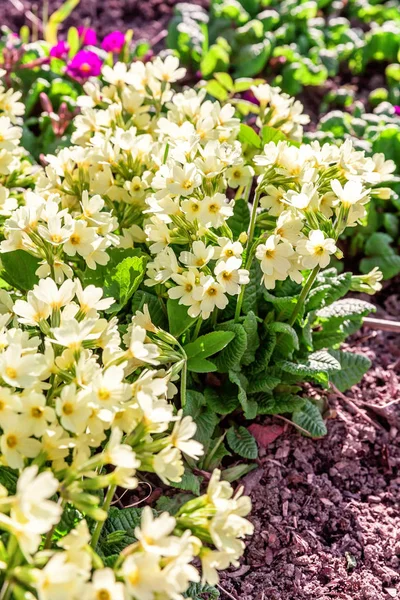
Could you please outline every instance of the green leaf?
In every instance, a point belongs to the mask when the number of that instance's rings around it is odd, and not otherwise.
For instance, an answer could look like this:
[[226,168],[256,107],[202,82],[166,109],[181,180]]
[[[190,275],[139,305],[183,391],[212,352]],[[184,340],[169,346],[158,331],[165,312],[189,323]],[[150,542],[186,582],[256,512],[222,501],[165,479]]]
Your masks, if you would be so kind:
[[252,463],[250,464],[241,464],[233,466],[223,470],[221,474],[221,480],[227,481],[231,483],[236,481],[240,479],[245,475],[250,472],[257,468],[258,464]]
[[286,136],[279,130],[270,126],[266,125],[262,127],[261,134],[262,141],[263,145],[273,141],[276,145],[280,141],[287,141]]
[[197,357],[206,358],[225,348],[229,342],[233,339],[235,333],[228,331],[215,331],[197,338],[195,341],[185,345],[184,348],[187,358]]
[[227,386],[224,384],[223,388],[214,389],[212,388],[206,388],[204,391],[204,396],[208,407],[215,412],[222,415],[228,414],[234,411],[239,405],[237,390],[236,386],[232,385]]
[[15,495],[18,478],[18,473],[8,467],[2,466],[0,468],[0,484],[4,486],[8,490],[9,495]]
[[253,400],[248,398],[246,392],[248,385],[248,381],[244,374],[230,369],[229,373],[229,377],[230,381],[238,386],[238,398],[241,406],[243,410],[244,414],[247,419],[254,419],[257,414],[257,403]]
[[259,137],[252,127],[245,124],[241,123],[239,132],[238,139],[242,144],[247,144],[255,148],[260,149],[261,147],[261,141]]
[[228,73],[222,72],[218,73],[214,73],[214,77],[228,92],[232,92],[234,88],[234,83],[231,76]]
[[271,42],[266,38],[263,42],[252,44],[248,44],[242,47],[236,57],[236,64],[234,72],[235,77],[252,77],[262,72],[271,54]]
[[109,251],[110,261],[105,265],[97,265],[96,270],[87,269],[84,274],[84,285],[92,284],[97,286],[103,288],[105,297],[113,297],[116,302],[105,312],[109,313],[115,313],[121,310],[127,303],[139,286],[144,277],[148,256],[137,249],[121,249],[115,248]]
[[80,0],[67,0],[53,13],[52,13],[45,28],[44,38],[49,44],[54,45],[57,43],[57,34],[59,25],[63,23],[71,13],[75,7],[79,4]]
[[191,390],[187,390],[187,394],[186,403],[183,412],[184,415],[191,415],[197,426],[197,430],[195,435],[195,439],[204,445],[206,449],[207,449],[219,420],[215,412],[208,407],[204,397],[201,393]]
[[220,597],[220,593],[218,589],[208,584],[195,583],[191,583],[189,587],[184,596],[193,600],[216,600]]
[[322,321],[333,321],[342,322],[346,319],[354,317],[359,318],[367,315],[371,312],[376,312],[376,307],[370,303],[359,299],[350,298],[346,298],[337,301],[328,306],[321,309],[316,312],[318,319]]
[[135,507],[123,509],[112,507],[109,510],[108,517],[105,521],[97,549],[101,556],[106,556],[111,557],[118,554],[126,547],[136,541],[134,534],[135,528],[140,525],[141,517],[141,509]]
[[234,452],[240,456],[247,459],[256,459],[258,455],[258,447],[255,439],[245,427],[241,426],[237,428],[232,426],[227,430],[226,437],[229,446],[232,450]]
[[226,372],[239,366],[247,347],[247,337],[246,332],[243,326],[232,322],[229,322],[218,325],[217,330],[229,331],[234,333],[234,338],[228,344],[219,354],[214,360],[217,367],[220,372]]
[[255,358],[255,354],[260,344],[260,341],[258,333],[258,324],[257,319],[253,311],[249,311],[244,319],[242,324],[246,332],[247,338],[247,345],[246,350],[242,357],[241,362],[244,365],[249,365],[254,362]]
[[177,300],[167,299],[167,308],[169,327],[170,332],[174,337],[178,337],[188,329],[196,320],[188,315],[188,308],[182,305]]
[[234,240],[237,240],[240,234],[247,231],[249,226],[250,220],[250,212],[248,202],[242,199],[235,200],[233,215],[227,220],[227,223],[232,232]]
[[200,495],[200,486],[202,481],[201,477],[197,476],[191,471],[188,469],[186,467],[184,473],[180,482],[169,482],[171,486],[182,490],[189,491],[196,495],[196,496]]
[[362,273],[367,273],[371,271],[374,267],[378,267],[382,272],[384,280],[390,279],[394,277],[400,273],[400,256],[396,254],[392,255],[378,255],[373,257],[363,258],[360,263],[360,269]]
[[242,307],[242,311],[246,314],[252,311],[252,312],[256,313],[257,311],[258,297],[262,297],[262,289],[260,285],[261,277],[261,269],[259,261],[253,260],[249,272],[249,283],[245,287],[245,289]]
[[305,359],[296,363],[288,361],[282,361],[277,364],[283,371],[297,376],[300,378],[310,378],[317,381],[323,385],[327,385],[328,381],[328,375],[336,371],[340,371],[340,363],[332,355],[325,351],[321,350],[308,355],[307,359]]
[[315,438],[319,438],[325,436],[327,433],[326,425],[318,408],[310,399],[304,399],[304,405],[299,409],[294,411],[292,417],[293,422],[307,432],[310,437]]
[[227,90],[217,81],[215,80],[211,80],[207,82],[206,86],[206,90],[208,94],[209,94],[221,102],[225,102],[228,98],[228,94]]
[[35,271],[39,268],[39,260],[23,250],[15,250],[15,251],[4,253],[0,255],[0,259],[4,269],[1,274],[2,278],[8,283],[22,292],[26,292],[33,289],[34,285],[38,283],[38,278]]
[[63,512],[60,520],[56,526],[54,532],[53,539],[57,540],[60,539],[69,533],[85,516],[77,510],[72,504],[67,503],[63,510]]
[[330,377],[331,382],[334,384],[339,391],[343,392],[360,382],[365,373],[369,370],[371,363],[370,359],[362,355],[338,350],[330,350],[331,355],[340,363],[341,367],[340,371],[333,373]]
[[255,359],[253,363],[249,365],[249,369],[252,374],[253,375],[261,372],[268,367],[271,358],[275,348],[277,338],[276,334],[272,331],[266,330],[265,334],[262,337],[260,345],[256,353]]
[[268,325],[269,330],[275,333],[281,334],[279,339],[280,343],[276,348],[280,354],[285,356],[290,355],[293,351],[299,349],[299,340],[296,331],[289,324],[280,322],[276,322]]
[[297,395],[283,393],[285,394],[276,394],[272,397],[266,397],[264,401],[263,399],[258,400],[258,414],[282,414],[291,413],[302,408],[305,402],[304,399]]
[[248,390],[249,393],[268,392],[274,389],[282,381],[280,379],[272,375],[268,371],[264,371],[251,377],[249,381]]
[[212,362],[206,359],[195,356],[197,357],[190,358],[187,362],[187,367],[188,371],[199,373],[204,373],[213,372],[217,370],[216,365]]

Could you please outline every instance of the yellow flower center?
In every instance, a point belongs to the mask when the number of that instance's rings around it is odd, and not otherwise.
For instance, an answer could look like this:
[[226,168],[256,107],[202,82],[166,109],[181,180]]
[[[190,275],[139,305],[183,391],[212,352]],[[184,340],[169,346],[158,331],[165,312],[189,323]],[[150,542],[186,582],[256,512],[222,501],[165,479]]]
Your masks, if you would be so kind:
[[265,253],[265,258],[270,259],[272,259],[274,257],[275,253],[275,251],[273,250],[266,250]]
[[316,245],[315,250],[314,249],[316,255],[320,255],[324,254],[324,250],[325,251],[323,246],[321,245],[317,246]]
[[11,379],[15,379],[17,375],[17,373],[16,369],[10,366],[8,366],[5,371],[5,374]]
[[106,388],[100,388],[97,393],[99,399],[103,401],[109,400],[111,395],[109,390]]
[[73,404],[71,402],[67,402],[63,405],[62,410],[62,412],[66,415],[68,416],[72,414],[73,414],[74,410]]
[[12,449],[16,447],[18,443],[17,435],[11,434],[7,436],[6,441],[8,448]]
[[213,213],[215,214],[219,212],[219,206],[216,204],[210,204],[209,207],[209,212]]
[[100,589],[97,593],[97,599],[100,600],[111,600],[111,596],[109,592],[105,589]]
[[213,296],[217,294],[217,289],[215,287],[211,287],[207,290],[207,294],[210,296]]
[[193,288],[192,284],[189,284],[189,283],[185,285],[185,291],[189,293],[193,290]]
[[43,414],[44,410],[42,407],[33,407],[31,410],[31,416],[34,418],[41,418]]
[[54,234],[50,236],[51,241],[55,242],[56,243],[60,243],[62,241],[62,237],[58,234]]
[[77,245],[79,244],[81,240],[79,235],[75,234],[74,234],[70,236],[70,241],[72,245]]
[[192,180],[186,180],[182,182],[182,188],[186,190],[190,189],[191,188],[193,184]]
[[5,406],[5,405],[4,401],[0,400],[0,411],[4,410]]

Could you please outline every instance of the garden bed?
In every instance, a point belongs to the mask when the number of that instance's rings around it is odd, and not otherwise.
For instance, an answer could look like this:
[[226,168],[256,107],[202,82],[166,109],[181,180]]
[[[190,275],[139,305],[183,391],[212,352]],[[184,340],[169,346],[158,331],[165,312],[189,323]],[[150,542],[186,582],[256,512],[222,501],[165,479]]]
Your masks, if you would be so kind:
[[[352,338],[346,349],[363,354],[371,359],[372,367],[361,383],[345,394],[363,414],[357,413],[353,406],[332,394],[327,397],[331,417],[328,421],[328,436],[317,442],[302,437],[291,428],[261,452],[260,468],[245,477],[245,491],[251,494],[253,505],[252,520],[255,526],[255,534],[249,544],[243,563],[239,569],[224,575],[222,585],[232,596],[246,600],[268,597],[272,600],[333,599],[342,600],[381,600],[400,597],[400,509],[400,446],[398,433],[400,428],[400,335],[389,333],[364,329]],[[398,295],[389,294],[384,302],[385,310],[378,308],[377,316],[398,320],[400,303]],[[262,423],[273,423],[273,418]]]

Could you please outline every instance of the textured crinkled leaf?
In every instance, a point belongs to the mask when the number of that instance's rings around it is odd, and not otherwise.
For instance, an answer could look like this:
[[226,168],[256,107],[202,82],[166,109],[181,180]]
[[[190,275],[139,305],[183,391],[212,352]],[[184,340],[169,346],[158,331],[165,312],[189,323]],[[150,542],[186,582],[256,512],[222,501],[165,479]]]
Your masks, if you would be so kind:
[[268,367],[271,357],[275,348],[276,342],[276,334],[272,331],[267,330],[260,343],[260,345],[256,353],[255,359],[253,363],[249,367],[249,372],[252,374],[256,374],[262,371]]
[[266,396],[257,399],[258,403],[258,414],[281,414],[292,413],[293,411],[301,409],[304,404],[304,399],[299,396],[291,394],[277,394],[273,396]]
[[218,330],[229,331],[233,332],[235,337],[228,344],[213,360],[220,372],[227,372],[231,369],[239,367],[242,358],[247,348],[247,337],[245,329],[242,325],[229,322],[218,325]]
[[0,256],[3,269],[1,276],[8,283],[19,290],[25,292],[31,290],[37,284],[39,279],[36,273],[36,271],[40,265],[39,260],[23,250],[16,250],[11,252],[3,253]]
[[269,330],[277,334],[278,334],[279,343],[276,347],[276,349],[281,356],[290,356],[293,350],[299,350],[299,340],[296,331],[287,323],[276,322],[268,325]]
[[354,316],[356,318],[368,315],[371,312],[376,312],[376,307],[370,303],[359,299],[351,298],[347,298],[345,299],[339,300],[321,309],[316,312],[317,317],[321,320],[329,320],[334,319],[339,321],[343,321]]
[[317,350],[333,348],[335,346],[343,342],[347,338],[347,333],[343,332],[343,331],[339,329],[335,331],[321,331],[313,332],[312,336],[314,349]]
[[249,273],[250,282],[246,285],[243,299],[242,310],[244,314],[248,314],[249,312],[253,312],[257,315],[257,307],[259,299],[262,294],[262,289],[260,285],[261,277],[261,271],[260,266],[258,261],[253,261]]
[[189,587],[184,596],[193,600],[217,600],[220,596],[219,590],[215,587],[208,584],[192,583]]
[[304,399],[304,405],[299,409],[294,411],[292,415],[292,421],[297,425],[307,432],[310,437],[315,438],[323,437],[327,432],[326,425],[318,408],[314,403],[307,399]]
[[15,495],[18,478],[18,473],[12,469],[4,466],[0,466],[0,484],[4,486],[7,490],[10,495]]
[[191,471],[189,469],[185,469],[184,473],[180,482],[170,482],[171,486],[182,490],[189,491],[196,495],[196,496],[200,495],[200,486],[202,481],[201,477],[197,476]]
[[363,355],[337,350],[330,350],[330,352],[334,357],[340,363],[341,367],[340,371],[331,374],[330,379],[332,383],[336,386],[339,391],[343,392],[360,382],[365,373],[369,370],[371,363],[370,359]]
[[[279,321],[286,320],[290,318],[298,301],[298,296],[287,296],[277,297],[265,290],[264,291],[264,296],[266,300],[272,304],[275,310],[276,318]],[[304,310],[303,308],[300,312],[296,320],[301,320]]]
[[230,370],[229,373],[229,377],[230,381],[238,386],[238,398],[243,410],[244,414],[247,419],[252,419],[256,417],[257,411],[257,403],[253,400],[248,398],[247,393],[248,381],[246,377],[241,373],[236,371]]
[[255,354],[259,346],[260,342],[258,331],[258,324],[257,319],[253,311],[250,311],[244,319],[242,324],[246,332],[247,338],[247,345],[246,350],[242,357],[241,362],[244,365],[248,365],[252,363],[255,358]]
[[218,414],[224,415],[233,412],[239,405],[238,395],[236,386],[224,384],[221,388],[216,389],[210,388],[206,388],[204,391],[204,397],[208,407]]
[[296,363],[288,361],[281,361],[278,365],[282,370],[298,377],[307,379],[310,378],[320,383],[324,386],[327,386],[329,379],[329,374],[336,371],[340,370],[340,364],[332,355],[325,351],[321,350],[311,354],[305,359]]
[[237,428],[232,426],[227,430],[226,437],[229,446],[235,453],[244,458],[251,459],[257,458],[258,452],[257,444],[255,439],[245,427],[241,426]]
[[309,294],[306,305],[306,311],[316,310],[322,307],[327,306],[341,299],[350,290],[351,282],[351,273],[345,273],[338,275],[324,277],[324,273],[323,271],[318,281],[321,281],[321,285],[314,287]]
[[275,377],[264,371],[252,376],[249,380],[248,387],[248,393],[268,392],[275,388],[281,382],[280,378]]

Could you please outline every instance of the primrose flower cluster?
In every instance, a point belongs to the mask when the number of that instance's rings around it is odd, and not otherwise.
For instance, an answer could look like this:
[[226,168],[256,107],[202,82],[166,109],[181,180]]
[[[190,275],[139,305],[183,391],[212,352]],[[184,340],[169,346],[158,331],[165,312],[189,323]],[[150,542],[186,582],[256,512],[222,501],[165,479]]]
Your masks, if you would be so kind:
[[[159,289],[188,308],[189,316],[207,319],[215,309],[224,309],[232,298],[240,296],[249,282],[250,267],[255,256],[261,266],[263,283],[269,289],[289,277],[300,284],[305,270],[327,267],[333,255],[340,256],[336,243],[344,228],[355,225],[366,213],[365,206],[371,196],[388,197],[389,189],[376,187],[391,177],[394,165],[380,154],[370,158],[354,150],[349,140],[340,147],[317,144],[295,146],[287,141],[266,143],[262,154],[249,159],[250,154],[238,140],[241,124],[232,105],[206,100],[204,91],[186,90],[176,94],[169,85],[185,75],[175,58],[169,57],[163,62],[159,57],[152,63],[117,64],[103,69],[104,86],[98,80],[85,84],[86,96],[78,99],[83,111],[75,120],[74,146],[47,158],[48,164],[35,189],[43,198],[57,202],[61,213],[68,206],[67,227],[55,216],[65,259],[75,250],[91,268],[106,261],[106,248],[112,244],[128,247],[139,244],[146,246],[152,257],[148,264],[145,285]],[[296,139],[305,120],[298,103],[293,104],[283,95],[265,84],[252,88],[260,103],[260,124],[275,116],[274,123]],[[257,180],[250,231],[243,231],[235,240],[229,223],[234,214],[236,199],[250,194],[255,176]],[[6,245],[13,242],[14,218],[5,225]],[[279,121],[279,106],[283,106],[282,117]],[[71,211],[76,221],[72,228]],[[47,232],[41,237],[49,239]]]
[[[136,543],[125,550],[114,570],[102,568],[102,562],[95,552],[104,520],[117,487],[134,490],[138,485],[137,472],[154,472],[166,484],[180,481],[184,471],[182,454],[196,460],[203,454],[202,445],[193,438],[197,428],[191,417],[176,411],[169,401],[177,391],[174,383],[183,364],[180,347],[171,335],[154,326],[146,309],[134,315],[121,340],[117,318],[108,320],[100,315],[115,302],[92,284],[83,288],[79,279],[67,279],[59,287],[52,278],[44,278],[24,298],[15,299],[3,290],[1,294],[0,413],[0,445],[2,465],[20,472],[15,496],[9,496],[5,488],[0,488],[0,527],[11,535],[0,566],[16,589],[34,585],[39,599],[94,597],[146,599],[162,591],[169,597],[180,598],[190,583],[200,580],[197,570],[189,563],[198,555],[204,564],[203,579],[214,583],[217,579],[216,570],[236,563],[243,551],[242,537],[252,532],[252,526],[243,517],[251,510],[248,498],[232,495],[232,488],[214,472],[206,495],[181,508],[181,516],[173,518],[166,514],[154,519],[150,509],[144,509],[141,526],[135,531]],[[52,548],[52,533],[68,504],[74,506],[83,515],[78,525],[58,543],[59,549]],[[94,492],[108,487],[105,503],[100,507],[100,499]],[[95,521],[89,530],[83,514]],[[46,551],[38,551],[44,535]],[[99,590],[106,590],[110,596],[98,596]]]

